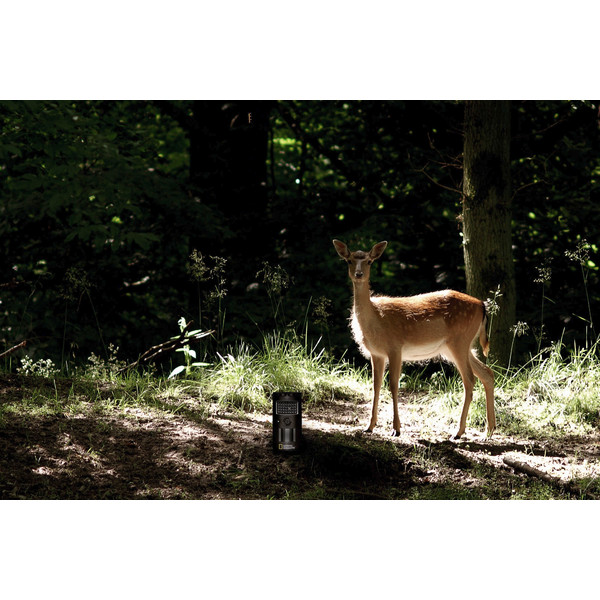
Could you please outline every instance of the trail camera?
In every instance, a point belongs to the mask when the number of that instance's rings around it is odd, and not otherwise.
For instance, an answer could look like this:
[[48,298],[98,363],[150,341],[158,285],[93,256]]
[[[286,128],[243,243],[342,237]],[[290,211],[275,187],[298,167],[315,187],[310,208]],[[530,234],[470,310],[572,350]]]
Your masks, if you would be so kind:
[[273,394],[273,449],[277,452],[289,452],[300,451],[302,444],[302,438],[301,393],[289,393],[281,392]]

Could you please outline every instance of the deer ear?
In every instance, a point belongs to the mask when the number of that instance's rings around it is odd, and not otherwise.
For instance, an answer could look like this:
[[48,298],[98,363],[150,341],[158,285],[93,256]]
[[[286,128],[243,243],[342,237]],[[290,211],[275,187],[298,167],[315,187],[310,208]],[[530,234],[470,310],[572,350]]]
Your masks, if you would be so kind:
[[374,245],[372,249],[370,250],[369,255],[373,261],[379,258],[383,253],[387,245],[387,241],[383,241]]
[[333,244],[337,252],[341,258],[345,260],[349,257],[350,253],[346,245],[342,242],[334,239]]

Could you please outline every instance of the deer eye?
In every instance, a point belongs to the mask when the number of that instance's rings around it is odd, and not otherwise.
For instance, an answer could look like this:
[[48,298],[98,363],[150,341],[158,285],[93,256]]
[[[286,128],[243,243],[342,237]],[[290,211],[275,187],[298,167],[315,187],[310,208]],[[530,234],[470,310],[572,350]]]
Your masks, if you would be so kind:
[[348,259],[346,262],[350,265],[351,263],[352,265],[352,261]]
[[373,261],[372,260],[368,260],[367,263],[369,265],[371,265]]

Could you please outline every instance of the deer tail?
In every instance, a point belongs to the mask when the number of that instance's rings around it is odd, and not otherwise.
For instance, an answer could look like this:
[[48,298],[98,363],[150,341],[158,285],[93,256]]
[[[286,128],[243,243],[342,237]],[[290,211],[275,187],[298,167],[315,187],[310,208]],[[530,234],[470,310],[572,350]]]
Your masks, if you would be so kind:
[[487,323],[487,313],[486,308],[484,303],[483,306],[483,318],[479,330],[479,339],[481,347],[483,351],[484,356],[487,357],[489,352],[489,340],[486,329]]

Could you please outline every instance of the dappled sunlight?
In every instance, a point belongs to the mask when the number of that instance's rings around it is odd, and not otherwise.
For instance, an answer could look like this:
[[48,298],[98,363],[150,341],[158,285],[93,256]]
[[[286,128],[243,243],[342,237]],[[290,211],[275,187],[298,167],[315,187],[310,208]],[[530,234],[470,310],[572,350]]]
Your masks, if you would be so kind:
[[[303,402],[304,451],[294,456],[274,454],[271,447],[272,423],[269,398],[265,397],[261,406],[249,411],[217,399],[209,400],[204,380],[129,379],[112,382],[45,381],[19,376],[4,376],[0,383],[0,467],[0,498],[188,498],[192,499],[251,498],[568,498],[600,497],[600,437],[587,420],[574,418],[578,414],[558,387],[546,395],[528,393],[533,382],[499,386],[497,396],[498,427],[491,439],[485,432],[485,399],[481,388],[476,390],[465,435],[454,441],[462,402],[462,391],[454,379],[400,388],[400,436],[392,438],[392,408],[389,390],[382,394],[378,427],[370,434],[363,433],[371,413],[371,392],[369,378],[342,371],[336,386],[333,380]],[[574,377],[561,378],[574,389]]]

